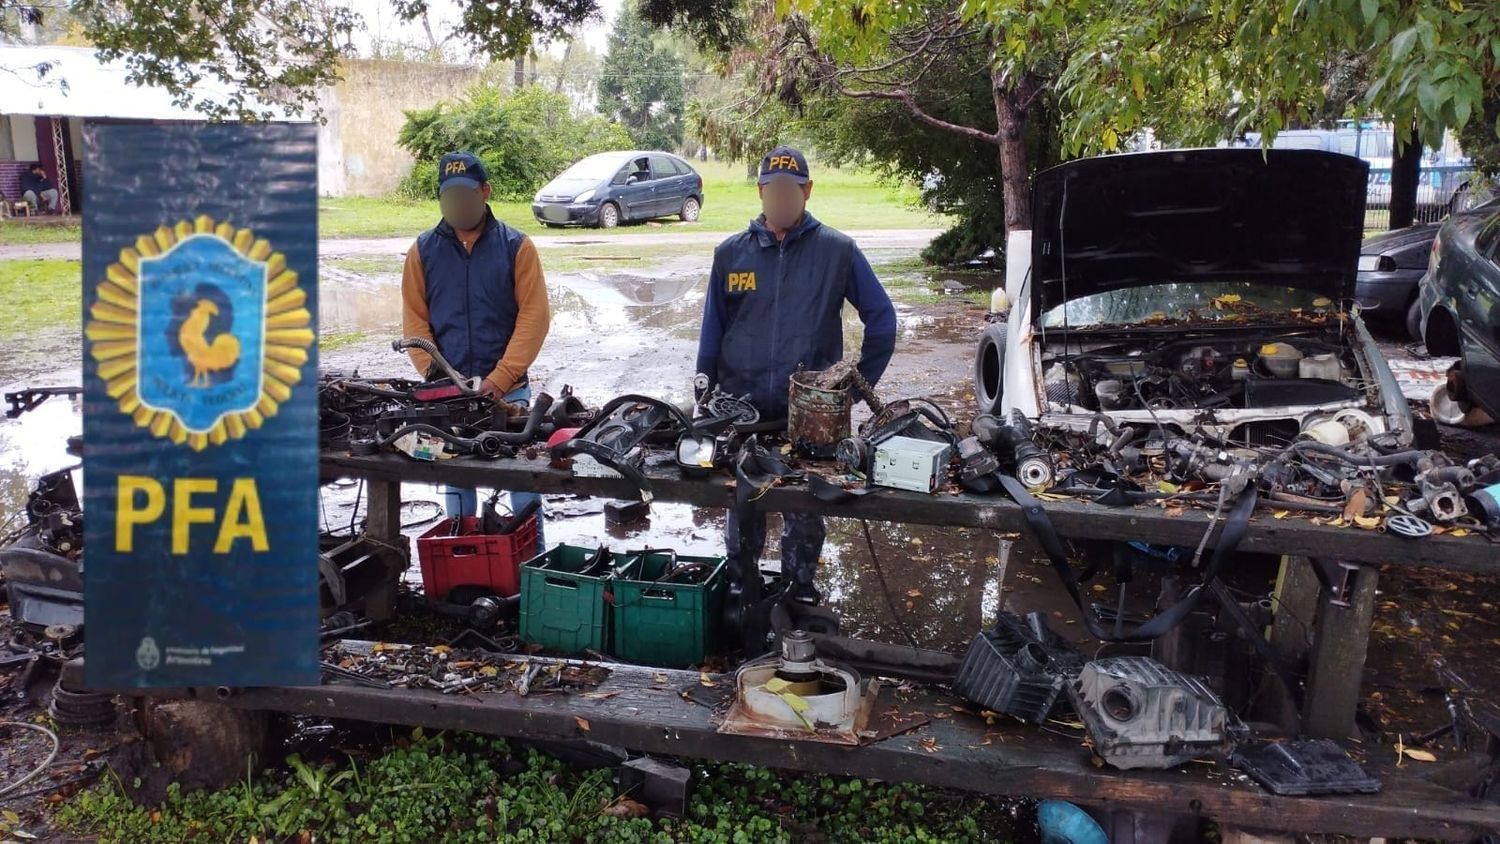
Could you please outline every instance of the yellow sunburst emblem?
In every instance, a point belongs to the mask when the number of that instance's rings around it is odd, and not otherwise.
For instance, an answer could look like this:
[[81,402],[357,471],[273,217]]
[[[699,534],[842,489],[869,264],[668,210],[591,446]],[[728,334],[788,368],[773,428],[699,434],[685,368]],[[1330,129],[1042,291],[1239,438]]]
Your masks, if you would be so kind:
[[138,237],[132,247],[123,248],[97,288],[84,333],[107,393],[136,425],[161,438],[199,450],[245,436],[275,414],[300,380],[316,337],[306,291],[284,257],[250,230],[204,216]]

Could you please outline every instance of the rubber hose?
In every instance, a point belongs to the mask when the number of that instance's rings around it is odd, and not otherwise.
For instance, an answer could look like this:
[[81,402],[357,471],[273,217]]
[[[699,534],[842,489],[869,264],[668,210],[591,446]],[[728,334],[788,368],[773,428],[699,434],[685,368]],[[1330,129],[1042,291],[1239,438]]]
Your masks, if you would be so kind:
[[415,337],[394,340],[391,347],[398,352],[413,348],[418,348],[430,355],[433,360],[466,396],[479,394],[470,388],[466,379],[449,363],[432,342],[424,338]]
[[499,431],[485,432],[495,436],[500,443],[516,444],[529,442],[535,437],[554,400],[548,393],[540,393],[533,400],[525,425],[520,432],[503,432]]

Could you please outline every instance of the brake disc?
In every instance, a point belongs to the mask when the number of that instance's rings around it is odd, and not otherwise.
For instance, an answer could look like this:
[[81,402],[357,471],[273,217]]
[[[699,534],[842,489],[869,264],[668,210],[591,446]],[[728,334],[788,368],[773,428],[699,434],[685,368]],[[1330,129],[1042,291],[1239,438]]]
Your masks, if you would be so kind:
[[1420,538],[1432,534],[1432,526],[1426,521],[1416,516],[1403,513],[1399,513],[1388,516],[1384,525],[1387,531],[1399,535],[1414,538]]

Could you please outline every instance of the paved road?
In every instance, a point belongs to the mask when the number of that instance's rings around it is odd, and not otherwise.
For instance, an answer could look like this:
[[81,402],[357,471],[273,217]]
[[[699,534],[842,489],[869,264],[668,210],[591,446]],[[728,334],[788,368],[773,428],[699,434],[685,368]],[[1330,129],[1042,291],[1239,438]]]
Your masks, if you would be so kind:
[[[589,232],[563,235],[537,235],[531,239],[541,249],[588,246],[616,246],[638,244],[714,246],[729,235],[725,232],[696,231],[688,232],[663,230],[650,232],[611,234]],[[390,238],[325,239],[319,242],[320,256],[325,258],[351,256],[394,256],[404,254],[411,244],[413,237]],[[941,233],[940,229],[849,230],[861,248],[920,249]],[[0,246],[0,260],[33,259],[79,259],[82,245],[75,243],[54,243],[48,244]]]

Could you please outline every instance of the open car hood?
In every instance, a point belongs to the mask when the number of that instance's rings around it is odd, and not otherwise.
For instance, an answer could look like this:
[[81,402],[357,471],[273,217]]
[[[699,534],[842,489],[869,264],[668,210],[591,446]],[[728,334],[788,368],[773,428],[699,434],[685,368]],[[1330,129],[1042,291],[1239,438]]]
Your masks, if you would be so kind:
[[1319,151],[1246,148],[1215,148],[1111,155],[1074,161],[1048,169],[1037,176],[1033,194],[1032,282],[1034,319],[1066,301],[1106,291],[1174,282],[1230,281],[1293,287],[1338,300],[1352,298],[1363,228],[1368,165],[1356,157]]

